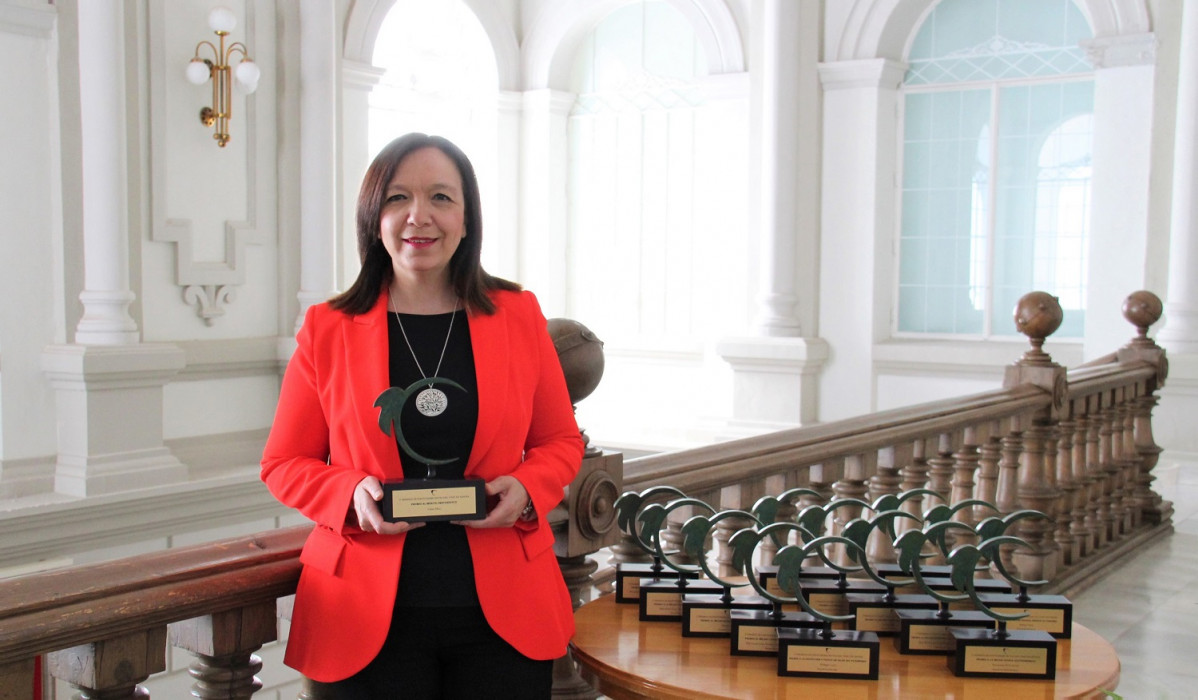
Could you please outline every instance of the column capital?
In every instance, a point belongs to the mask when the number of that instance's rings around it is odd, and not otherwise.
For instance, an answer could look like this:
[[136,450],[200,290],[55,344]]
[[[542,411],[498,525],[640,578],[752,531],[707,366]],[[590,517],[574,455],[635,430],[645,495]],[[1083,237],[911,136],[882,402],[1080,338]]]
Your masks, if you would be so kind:
[[342,79],[345,87],[369,92],[377,86],[385,74],[387,70],[365,62],[342,58],[341,63]]
[[818,64],[818,69],[821,83],[825,91],[830,90],[865,88],[886,89],[897,89],[901,83],[907,69],[906,63],[884,58],[860,59]]
[[1081,45],[1094,68],[1098,70],[1109,68],[1140,66],[1150,66],[1155,64],[1157,41],[1153,33],[1101,37],[1083,41]]

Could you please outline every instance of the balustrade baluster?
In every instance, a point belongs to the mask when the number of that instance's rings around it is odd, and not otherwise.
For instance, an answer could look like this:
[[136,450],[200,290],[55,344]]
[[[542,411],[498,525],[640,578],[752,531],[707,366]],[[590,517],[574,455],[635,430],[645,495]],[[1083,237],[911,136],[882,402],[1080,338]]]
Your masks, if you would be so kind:
[[[901,445],[884,448],[878,451],[877,458],[878,462],[877,471],[869,480],[869,495],[867,500],[872,503],[884,495],[898,495],[901,491],[902,479],[899,472],[899,465],[909,464],[912,456],[912,444],[906,443]],[[876,535],[871,537],[867,546],[867,554],[871,562],[896,563],[897,557],[893,545],[886,537]],[[910,528],[913,524],[905,519],[895,519],[894,523],[896,528],[896,535]]]
[[1099,465],[1101,492],[1099,507],[1099,514],[1104,542],[1113,542],[1118,538],[1119,532],[1117,524],[1117,477],[1121,469],[1115,462],[1114,446],[1115,424],[1117,412],[1109,395],[1104,395],[1102,400],[1104,405],[1100,412],[1099,445]]
[[1152,412],[1160,399],[1153,394],[1148,394],[1137,399],[1134,415],[1136,449],[1142,460],[1137,478],[1136,501],[1142,515],[1143,522],[1153,525],[1159,524],[1172,516],[1172,504],[1163,500],[1159,493],[1154,490],[1152,484],[1156,478],[1153,472],[1158,462],[1162,448],[1155,443],[1152,427]]
[[[1006,515],[1015,511],[1018,507],[1019,468],[1023,447],[1023,433],[1021,421],[1015,419],[1010,426],[1009,432],[1001,438],[1002,451],[999,463],[998,488],[996,505],[1001,514]],[[1012,557],[1012,547],[1005,545],[999,549],[1004,566],[1008,571],[1019,572],[1018,567]],[[1019,524],[1017,522],[1008,534],[1014,535],[1018,534]]]
[[152,674],[165,670],[166,630],[163,626],[53,652],[46,656],[46,671],[52,676],[68,683],[79,691],[73,697],[77,700],[144,700],[151,696],[140,684]]
[[[979,428],[973,426],[964,428],[960,442],[960,446],[953,455],[953,478],[951,484],[951,503],[955,504],[975,498],[975,475],[980,465]],[[979,522],[979,514],[975,506],[960,509],[955,515],[953,519],[972,528]],[[978,544],[976,535],[958,530],[953,533],[955,545]],[[987,513],[983,517],[991,514]]]
[[1071,402],[1071,413],[1074,417],[1075,433],[1072,440],[1072,456],[1073,482],[1076,488],[1072,504],[1072,532],[1078,547],[1078,559],[1087,557],[1095,548],[1095,531],[1093,527],[1093,514],[1089,511],[1092,501],[1093,479],[1087,469],[1087,449],[1090,419],[1084,412],[1086,403],[1082,400]]
[[1135,447],[1133,410],[1135,398],[1135,387],[1127,387],[1123,392],[1123,397],[1119,405],[1119,423],[1123,428],[1116,437],[1119,442],[1119,463],[1122,467],[1120,478],[1120,525],[1123,533],[1130,533],[1140,524],[1135,499],[1135,493],[1140,463],[1140,457]]
[[[904,492],[926,487],[930,468],[926,459],[927,449],[927,440],[919,439],[911,443],[911,458],[902,469],[903,481],[902,488]],[[922,495],[917,497],[913,497],[903,503],[903,510],[918,518],[922,518],[923,513],[930,504],[925,505],[925,500]],[[912,523],[904,526],[904,529],[916,526]],[[897,522],[903,523],[903,519]]]
[[[1071,416],[1060,421],[1057,426],[1057,451],[1056,464],[1057,486],[1061,493],[1055,513],[1056,523],[1056,540],[1062,555],[1062,565],[1071,566],[1077,562],[1080,556],[1080,545],[1074,534],[1074,509],[1077,497],[1078,485],[1074,480],[1073,463],[1073,438],[1076,431],[1076,423]],[[1070,403],[1065,409],[1072,408]]]
[[[562,700],[592,700],[600,696],[581,676],[571,652],[567,651],[565,655],[555,660],[553,670],[553,697]],[[556,557],[575,611],[584,602],[582,594],[599,565],[585,555]]]
[[[1059,495],[1049,476],[1046,466],[1046,448],[1053,428],[1037,419],[1025,432],[1023,438],[1024,447],[1019,477],[1018,498],[1021,507],[1051,514]],[[1020,520],[1019,535],[1029,546],[1015,550],[1013,557],[1024,577],[1031,579],[1050,579],[1056,575],[1058,550],[1051,536],[1053,527],[1046,518],[1037,517]]]
[[1105,483],[1105,473],[1102,463],[1102,430],[1103,420],[1101,412],[1101,395],[1096,395],[1087,399],[1088,417],[1088,430],[1086,436],[1086,468],[1089,485],[1089,500],[1086,519],[1087,528],[1093,533],[1093,545],[1096,550],[1104,547],[1108,541],[1105,523],[1105,514],[1103,506]]
[[[844,476],[833,485],[837,499],[854,499],[864,501],[868,494],[866,480],[876,464],[877,452],[848,455],[844,461]],[[829,534],[840,534],[849,522],[864,515],[862,506],[849,503],[835,510]],[[842,545],[835,545],[832,550],[837,561],[843,565],[849,564],[847,553]]]
[[263,644],[277,640],[277,606],[275,600],[251,606],[194,618],[169,625],[168,632],[170,644],[194,653],[196,659],[189,667],[189,673],[195,681],[192,692],[193,697],[209,700],[250,698],[263,685],[255,675],[262,667],[262,660],[255,653]]
[[1002,434],[1005,430],[1001,423],[993,423],[988,430],[988,436],[979,447],[975,492],[977,498],[986,502],[997,505],[999,472],[1002,444]]

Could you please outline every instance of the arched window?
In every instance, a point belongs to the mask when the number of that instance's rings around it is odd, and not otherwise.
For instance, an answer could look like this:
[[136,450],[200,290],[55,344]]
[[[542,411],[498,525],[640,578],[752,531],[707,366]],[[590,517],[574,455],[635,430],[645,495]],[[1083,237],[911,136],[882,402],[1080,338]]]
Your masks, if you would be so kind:
[[665,0],[640,0],[611,11],[581,43],[572,68],[571,88],[577,95],[568,123],[569,280],[570,314],[584,319],[612,345],[643,346],[661,338],[698,340],[717,328],[727,328],[728,319],[743,318],[747,240],[747,124],[744,100],[714,94],[707,81],[707,59],[688,19]]
[[1091,35],[1084,17],[1071,0],[943,0],[926,17],[908,53],[909,69],[903,83],[902,185],[896,332],[992,337],[1016,334],[1010,315],[1019,297],[1036,288],[1059,296],[1067,318],[1055,337],[1080,337],[1083,331],[1093,97],[1092,69],[1078,43]]
[[[395,137],[415,131],[444,136],[460,146],[470,158],[480,182],[484,221],[494,216],[498,162],[496,97],[498,93],[498,74],[494,50],[479,20],[462,0],[396,0],[380,27],[375,44],[372,64],[387,71],[369,96],[369,152],[371,157]],[[492,260],[497,254],[495,244],[483,246],[484,263],[495,272]],[[484,223],[484,230],[495,230]]]

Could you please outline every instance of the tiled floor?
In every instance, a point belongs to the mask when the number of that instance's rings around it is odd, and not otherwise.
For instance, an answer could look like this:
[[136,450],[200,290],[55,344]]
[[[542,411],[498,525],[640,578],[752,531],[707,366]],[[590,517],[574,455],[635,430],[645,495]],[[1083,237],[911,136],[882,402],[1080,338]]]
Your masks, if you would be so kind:
[[1157,468],[1157,491],[1174,504],[1175,533],[1157,541],[1125,562],[1101,581],[1073,599],[1075,620],[1102,635],[1114,645],[1122,664],[1121,679],[1115,692],[1128,700],[1167,698],[1198,698],[1198,462],[1170,461],[1166,452]]

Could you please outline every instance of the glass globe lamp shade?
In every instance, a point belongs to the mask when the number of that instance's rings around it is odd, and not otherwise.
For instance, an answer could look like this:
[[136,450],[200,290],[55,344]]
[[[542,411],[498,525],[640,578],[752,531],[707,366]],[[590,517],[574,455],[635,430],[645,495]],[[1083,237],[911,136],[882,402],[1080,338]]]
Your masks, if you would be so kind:
[[197,58],[193,58],[189,63],[186,70],[187,79],[192,83],[196,85],[200,85],[206,82],[209,78],[211,74],[211,70],[207,64],[201,59]]
[[247,94],[252,93],[256,90],[261,73],[256,63],[249,59],[245,59],[239,63],[234,72],[237,84],[240,90]]
[[208,18],[208,22],[211,29],[216,32],[231,33],[236,26],[237,21],[235,15],[229,8],[218,6],[211,11]]

